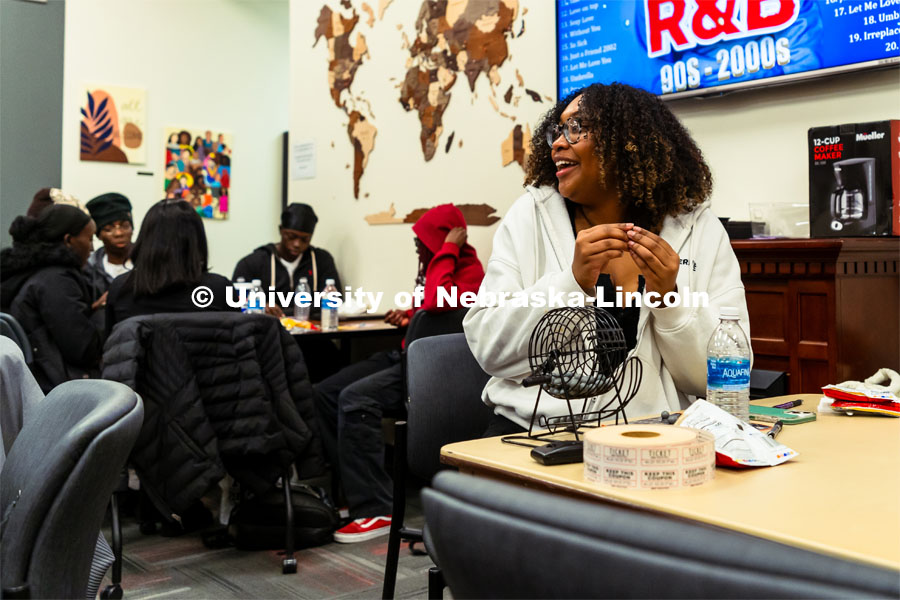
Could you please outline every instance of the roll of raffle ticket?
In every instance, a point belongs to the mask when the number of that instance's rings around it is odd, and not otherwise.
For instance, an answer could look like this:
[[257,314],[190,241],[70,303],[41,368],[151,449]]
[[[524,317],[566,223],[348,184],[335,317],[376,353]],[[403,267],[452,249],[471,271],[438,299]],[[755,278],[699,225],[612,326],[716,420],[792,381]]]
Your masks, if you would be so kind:
[[715,457],[714,436],[707,432],[689,428],[669,425],[620,425],[597,428],[584,434],[584,475],[587,480],[619,488],[644,489],[667,489],[700,485],[714,478],[715,468]]

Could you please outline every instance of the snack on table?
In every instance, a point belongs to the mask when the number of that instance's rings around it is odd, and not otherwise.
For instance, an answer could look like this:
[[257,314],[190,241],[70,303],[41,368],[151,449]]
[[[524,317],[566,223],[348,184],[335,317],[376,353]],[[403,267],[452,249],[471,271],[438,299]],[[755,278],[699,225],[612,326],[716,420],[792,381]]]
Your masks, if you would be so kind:
[[844,385],[829,385],[821,388],[825,397],[832,400],[831,409],[851,416],[858,412],[876,414],[893,417],[900,417],[900,398],[888,391],[851,387]]
[[282,326],[289,331],[295,328],[305,329],[310,330],[318,330],[319,328],[315,326],[312,322],[308,321],[300,321],[290,317],[284,317],[280,319]]

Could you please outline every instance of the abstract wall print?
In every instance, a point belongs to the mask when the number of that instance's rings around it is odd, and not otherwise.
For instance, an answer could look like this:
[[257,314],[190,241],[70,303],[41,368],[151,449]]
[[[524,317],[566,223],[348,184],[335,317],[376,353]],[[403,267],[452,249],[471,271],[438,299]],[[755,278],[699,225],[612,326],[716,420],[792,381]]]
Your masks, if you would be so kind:
[[110,86],[85,86],[82,97],[80,132],[80,157],[82,161],[112,162],[130,164],[146,164],[146,146],[145,133],[147,120],[146,111],[146,93],[145,89]]
[[165,177],[164,190],[167,198],[180,198],[191,203],[202,217],[221,220],[228,218],[230,198],[232,135],[215,129],[169,127],[164,130],[165,142]]

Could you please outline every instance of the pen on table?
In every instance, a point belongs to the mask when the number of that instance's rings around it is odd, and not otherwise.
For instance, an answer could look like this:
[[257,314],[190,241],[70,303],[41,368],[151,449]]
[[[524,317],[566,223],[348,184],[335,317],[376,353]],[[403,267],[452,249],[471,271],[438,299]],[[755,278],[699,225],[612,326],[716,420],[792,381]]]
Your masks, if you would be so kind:
[[765,434],[773,439],[776,437],[783,427],[783,421],[780,420],[775,423],[770,431]]
[[787,402],[781,404],[775,405],[774,408],[785,409],[789,409],[798,406],[802,405],[802,400],[795,400]]

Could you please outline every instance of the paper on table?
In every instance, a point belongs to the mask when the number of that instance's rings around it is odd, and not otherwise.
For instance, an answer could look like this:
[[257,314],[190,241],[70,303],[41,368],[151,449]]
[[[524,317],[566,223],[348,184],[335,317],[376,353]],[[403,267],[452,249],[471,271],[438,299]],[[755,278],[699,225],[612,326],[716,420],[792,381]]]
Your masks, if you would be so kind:
[[339,317],[345,317],[343,318],[365,315],[370,308],[367,304],[360,303],[353,299],[353,297],[348,294],[346,298],[339,307],[338,310]]
[[717,458],[717,464],[729,466],[772,466],[780,464],[800,454],[705,400],[699,400],[690,405],[675,425],[708,431],[714,435]]

